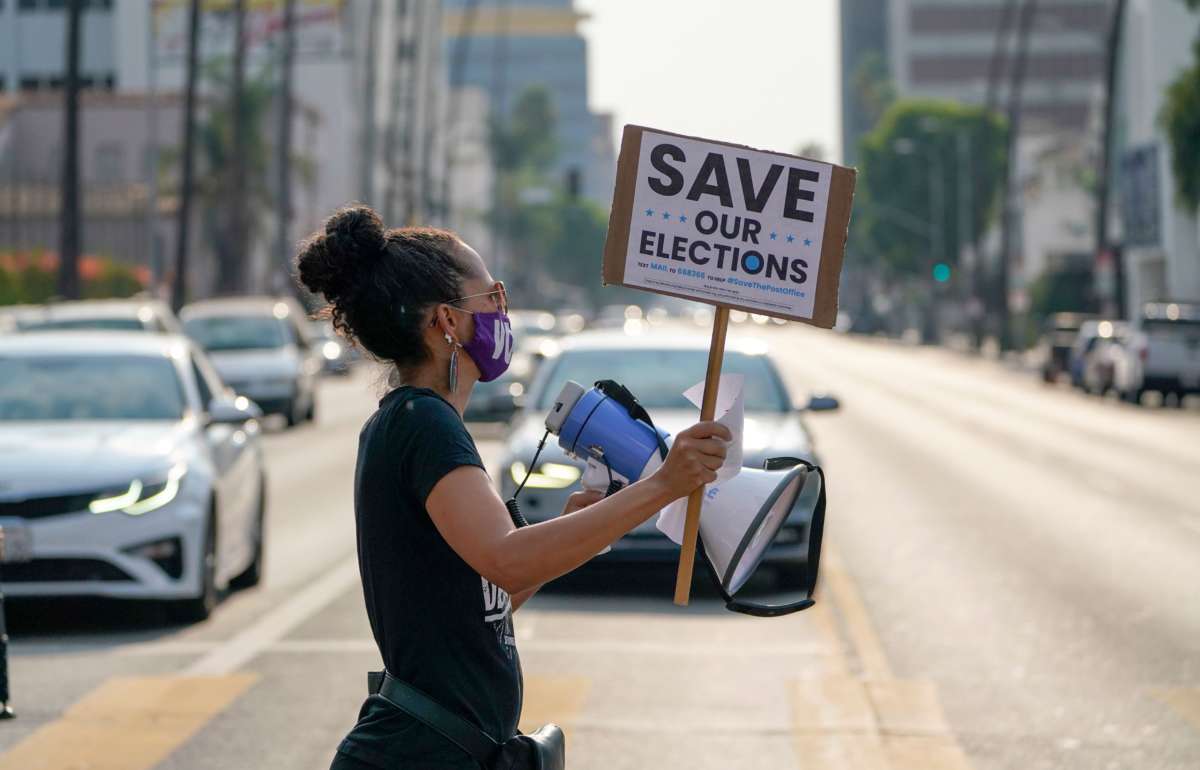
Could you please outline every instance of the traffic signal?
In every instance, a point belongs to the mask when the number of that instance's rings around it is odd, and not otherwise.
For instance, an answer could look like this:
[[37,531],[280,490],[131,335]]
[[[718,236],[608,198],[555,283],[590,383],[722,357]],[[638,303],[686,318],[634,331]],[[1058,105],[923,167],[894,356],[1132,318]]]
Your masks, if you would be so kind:
[[945,263],[937,263],[932,270],[932,276],[935,281],[939,283],[945,283],[949,281],[951,276],[951,267]]

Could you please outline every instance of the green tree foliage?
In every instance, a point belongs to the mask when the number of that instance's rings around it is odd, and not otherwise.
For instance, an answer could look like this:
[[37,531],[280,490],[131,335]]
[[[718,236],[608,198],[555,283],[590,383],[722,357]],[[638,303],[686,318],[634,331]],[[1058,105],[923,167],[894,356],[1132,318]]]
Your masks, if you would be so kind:
[[598,301],[600,261],[607,228],[608,210],[589,201],[572,197],[565,188],[565,181],[553,174],[558,155],[556,139],[556,116],[551,95],[543,88],[529,88],[518,97],[509,120],[493,124],[491,142],[498,177],[496,206],[492,214],[493,227],[497,227],[510,255],[509,274],[502,277],[513,287],[514,304],[553,306],[556,298],[539,298],[549,281],[574,286],[591,301]]
[[[197,155],[195,189],[199,201],[205,242],[212,245],[218,260],[218,269],[223,272],[243,273],[247,255],[271,218],[275,197],[270,165],[274,155],[268,123],[273,119],[272,108],[277,95],[278,79],[269,66],[256,76],[246,78],[242,103],[244,117],[247,168],[245,177],[247,188],[244,200],[248,209],[246,252],[239,251],[231,238],[228,205],[233,177],[231,162],[234,119],[232,99],[215,97],[196,126]],[[219,59],[206,66],[203,76],[214,94],[227,94],[231,91],[232,65],[228,59]],[[297,154],[292,157],[293,175],[304,183],[311,184],[315,177],[315,167],[311,158]],[[163,153],[162,162],[164,169],[181,166],[181,147]]]
[[895,100],[895,88],[888,74],[888,65],[880,53],[870,53],[863,58],[852,74],[851,83],[853,98],[852,106],[862,118],[864,125],[876,125]]
[[[996,214],[1006,151],[1006,132],[1003,121],[979,107],[931,100],[906,100],[895,102],[861,143],[855,214],[851,226],[851,240],[857,253],[878,258],[889,271],[901,275],[928,276],[934,264],[941,261],[955,267],[962,247],[978,238]],[[933,254],[936,228],[940,223],[943,254]],[[974,224],[968,231],[960,232],[960,219]],[[940,180],[941,211],[934,210]],[[966,152],[959,151],[960,134],[966,138]],[[971,206],[971,212],[960,212],[960,206]]]
[[[1195,63],[1179,75],[1168,88],[1162,110],[1159,117],[1172,149],[1172,168],[1178,198],[1191,209],[1200,208],[1200,38],[1195,43]],[[1200,10],[1200,0],[1183,0],[1193,10]]]
[[557,159],[558,149],[555,134],[557,118],[551,94],[545,88],[531,87],[520,94],[507,121],[492,123],[491,146],[496,167],[503,172],[515,172],[526,171],[545,175]]
[[1092,312],[1096,311],[1093,287],[1094,267],[1087,262],[1071,262],[1064,265],[1046,269],[1031,285],[1029,291],[1031,313],[1038,321],[1054,312]]

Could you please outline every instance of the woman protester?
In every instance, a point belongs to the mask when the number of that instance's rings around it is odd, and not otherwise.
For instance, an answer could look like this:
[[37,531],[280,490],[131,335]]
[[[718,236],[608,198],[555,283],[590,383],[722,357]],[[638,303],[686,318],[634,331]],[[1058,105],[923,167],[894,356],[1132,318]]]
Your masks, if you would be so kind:
[[[591,492],[574,492],[560,518],[517,529],[489,477],[461,417],[476,382],[497,379],[507,367],[513,347],[504,285],[492,277],[480,256],[451,232],[425,228],[385,229],[378,215],[366,206],[339,209],[304,245],[298,258],[299,278],[309,290],[326,298],[335,327],[391,369],[390,390],[361,430],[355,476],[357,550],[368,618],[389,678],[400,681],[405,692],[416,691],[500,744],[516,734],[522,704],[522,678],[511,615],[544,584],[578,567],[672,501],[713,480],[725,456],[729,430],[714,422],[701,422],[678,434],[660,470],[606,498]],[[437,730],[398,707],[376,680],[360,711],[357,723],[337,748],[332,770],[368,768],[479,768],[481,763]],[[520,759],[510,767],[534,766],[531,752],[527,762]]]

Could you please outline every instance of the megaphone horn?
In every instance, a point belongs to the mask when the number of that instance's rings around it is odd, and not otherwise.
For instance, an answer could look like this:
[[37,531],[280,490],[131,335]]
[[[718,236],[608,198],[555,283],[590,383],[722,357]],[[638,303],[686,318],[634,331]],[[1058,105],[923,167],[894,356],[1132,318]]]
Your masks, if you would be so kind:
[[[718,589],[730,610],[758,616],[778,616],[805,609],[813,605],[818,572],[826,501],[824,477],[820,468],[797,458],[778,458],[766,462],[764,469],[745,468],[736,476],[723,483],[710,486],[705,494],[700,523],[700,542]],[[800,541],[806,542],[803,565],[799,572],[802,599],[781,605],[765,605],[733,598],[767,555],[768,550],[789,518],[800,520],[805,531]]]

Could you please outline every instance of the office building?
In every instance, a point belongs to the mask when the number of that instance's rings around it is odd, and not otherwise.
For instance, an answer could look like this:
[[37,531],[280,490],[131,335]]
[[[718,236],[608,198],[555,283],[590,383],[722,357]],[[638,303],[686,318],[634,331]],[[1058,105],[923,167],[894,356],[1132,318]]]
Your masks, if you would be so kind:
[[871,98],[862,92],[875,73],[886,79],[888,72],[888,49],[886,0],[841,0],[840,11],[841,55],[841,101],[843,164],[853,166],[857,163],[859,141],[873,126],[873,116],[867,101]]
[[486,91],[494,115],[507,116],[522,93],[532,87],[544,87],[551,95],[556,113],[558,156],[555,173],[566,187],[605,205],[611,200],[615,169],[611,116],[595,114],[588,108],[587,47],[577,28],[585,16],[573,8],[571,0],[499,0],[493,3],[473,3],[469,0],[445,0],[446,59],[452,88],[471,87]]

